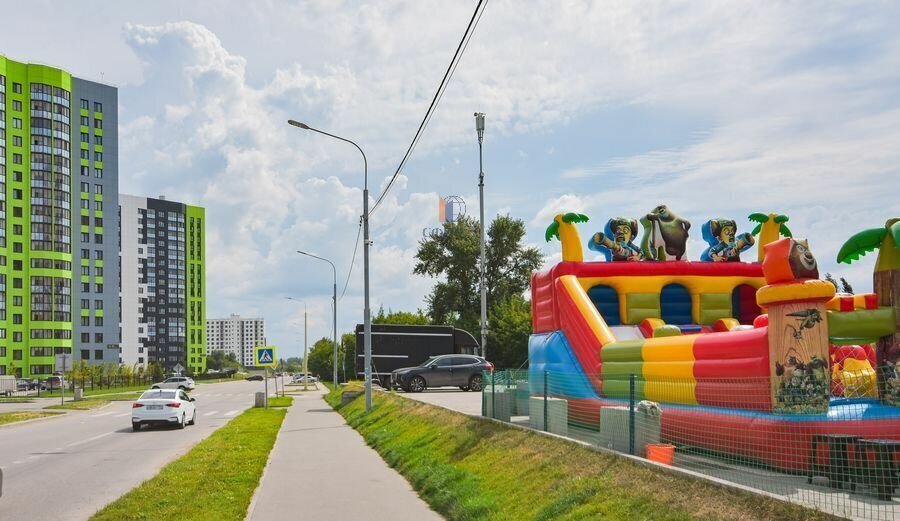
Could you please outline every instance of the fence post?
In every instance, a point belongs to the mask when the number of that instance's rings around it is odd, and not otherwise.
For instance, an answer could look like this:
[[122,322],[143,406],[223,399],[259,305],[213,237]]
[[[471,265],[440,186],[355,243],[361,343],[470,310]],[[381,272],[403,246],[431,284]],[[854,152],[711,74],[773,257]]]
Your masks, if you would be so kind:
[[491,371],[491,391],[492,413],[491,417],[496,419],[495,391],[495,371]]
[[543,414],[544,432],[548,431],[548,379],[549,371],[544,370],[544,374],[543,397]]
[[634,455],[635,453],[635,374],[630,374],[629,389],[629,454]]
[[[481,412],[483,417],[486,416],[486,390],[482,384],[482,391],[481,405],[482,407]],[[482,379],[483,383],[484,379]]]

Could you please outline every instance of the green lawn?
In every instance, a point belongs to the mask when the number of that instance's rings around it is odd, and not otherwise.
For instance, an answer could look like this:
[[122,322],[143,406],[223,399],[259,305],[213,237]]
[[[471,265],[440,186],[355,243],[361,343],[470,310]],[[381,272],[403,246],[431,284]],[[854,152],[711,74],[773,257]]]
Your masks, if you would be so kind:
[[140,396],[140,392],[131,392],[127,393],[113,394],[104,395],[100,397],[89,398],[76,402],[69,399],[63,404],[56,404],[44,407],[44,409],[73,410],[86,410],[95,409],[105,405],[112,401],[131,401],[135,400]]
[[185,519],[199,521],[243,521],[253,493],[257,486],[285,414],[285,409],[249,409],[212,434],[182,457],[163,468],[160,473],[96,513],[90,521]]
[[268,403],[269,407],[290,407],[293,400],[293,396],[285,396],[283,397],[268,397]]
[[[106,387],[102,388],[96,387],[93,390],[88,387],[84,389],[83,396],[93,396],[97,395],[121,393],[126,392],[141,391],[149,389],[152,384],[151,383],[138,385],[115,387]],[[60,393],[58,389],[51,392],[41,392],[39,397],[59,397]],[[72,392],[70,388],[66,387],[65,394],[67,398],[72,396]]]
[[[829,518],[823,514],[785,503],[712,485],[705,482],[658,471],[609,454],[595,452],[568,442],[459,414],[387,393],[375,393],[373,410],[366,415],[362,396],[341,409],[339,391],[333,391],[326,398],[386,461],[400,472],[435,510],[450,520],[492,519],[501,520],[657,519],[664,520],[713,519],[755,520],[760,519],[798,520]],[[360,390],[361,385],[352,385],[340,390]]]
[[0,413],[0,425],[8,424],[27,420],[44,417],[57,415],[62,413],[57,412],[39,411],[20,411],[18,412],[10,412]]

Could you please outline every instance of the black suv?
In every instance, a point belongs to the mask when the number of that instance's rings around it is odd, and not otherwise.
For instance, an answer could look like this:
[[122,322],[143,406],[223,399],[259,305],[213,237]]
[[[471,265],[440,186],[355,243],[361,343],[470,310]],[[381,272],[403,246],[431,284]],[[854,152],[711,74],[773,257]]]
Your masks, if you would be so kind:
[[456,386],[465,391],[482,391],[482,371],[493,371],[493,365],[479,356],[454,354],[431,357],[418,366],[398,369],[391,373],[391,386],[409,392],[420,392],[429,387]]

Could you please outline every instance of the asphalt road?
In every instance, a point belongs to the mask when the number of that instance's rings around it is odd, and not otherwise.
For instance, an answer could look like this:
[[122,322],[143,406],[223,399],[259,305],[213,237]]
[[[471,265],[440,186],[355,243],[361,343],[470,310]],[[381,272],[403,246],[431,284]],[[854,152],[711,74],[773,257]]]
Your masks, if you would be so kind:
[[[3,470],[3,488],[0,500],[0,520],[57,521],[79,521],[87,519],[99,509],[154,475],[166,464],[189,450],[193,446],[253,404],[253,394],[263,390],[263,382],[236,381],[216,384],[199,384],[192,394],[196,399],[197,423],[182,430],[171,428],[146,428],[134,433],[130,425],[131,402],[114,402],[100,409],[71,412],[62,417],[0,428],[0,466]],[[268,389],[273,392],[271,380]]]

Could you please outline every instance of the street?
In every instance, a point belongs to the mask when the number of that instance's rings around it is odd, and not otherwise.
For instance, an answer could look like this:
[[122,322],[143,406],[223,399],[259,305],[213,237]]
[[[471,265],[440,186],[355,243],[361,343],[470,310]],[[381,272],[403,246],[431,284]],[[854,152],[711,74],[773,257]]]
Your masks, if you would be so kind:
[[[87,519],[101,507],[123,495],[143,481],[156,475],[163,466],[176,458],[253,404],[253,393],[263,391],[263,382],[240,381],[199,385],[191,395],[196,398],[197,424],[180,431],[174,428],[145,428],[138,432],[132,432],[130,421],[131,402],[114,402],[102,408],[88,411],[71,411],[64,416],[0,429],[0,466],[3,470],[3,494],[0,498],[0,520],[27,519],[31,521],[78,521]],[[273,384],[269,381],[269,391],[274,393]]]

